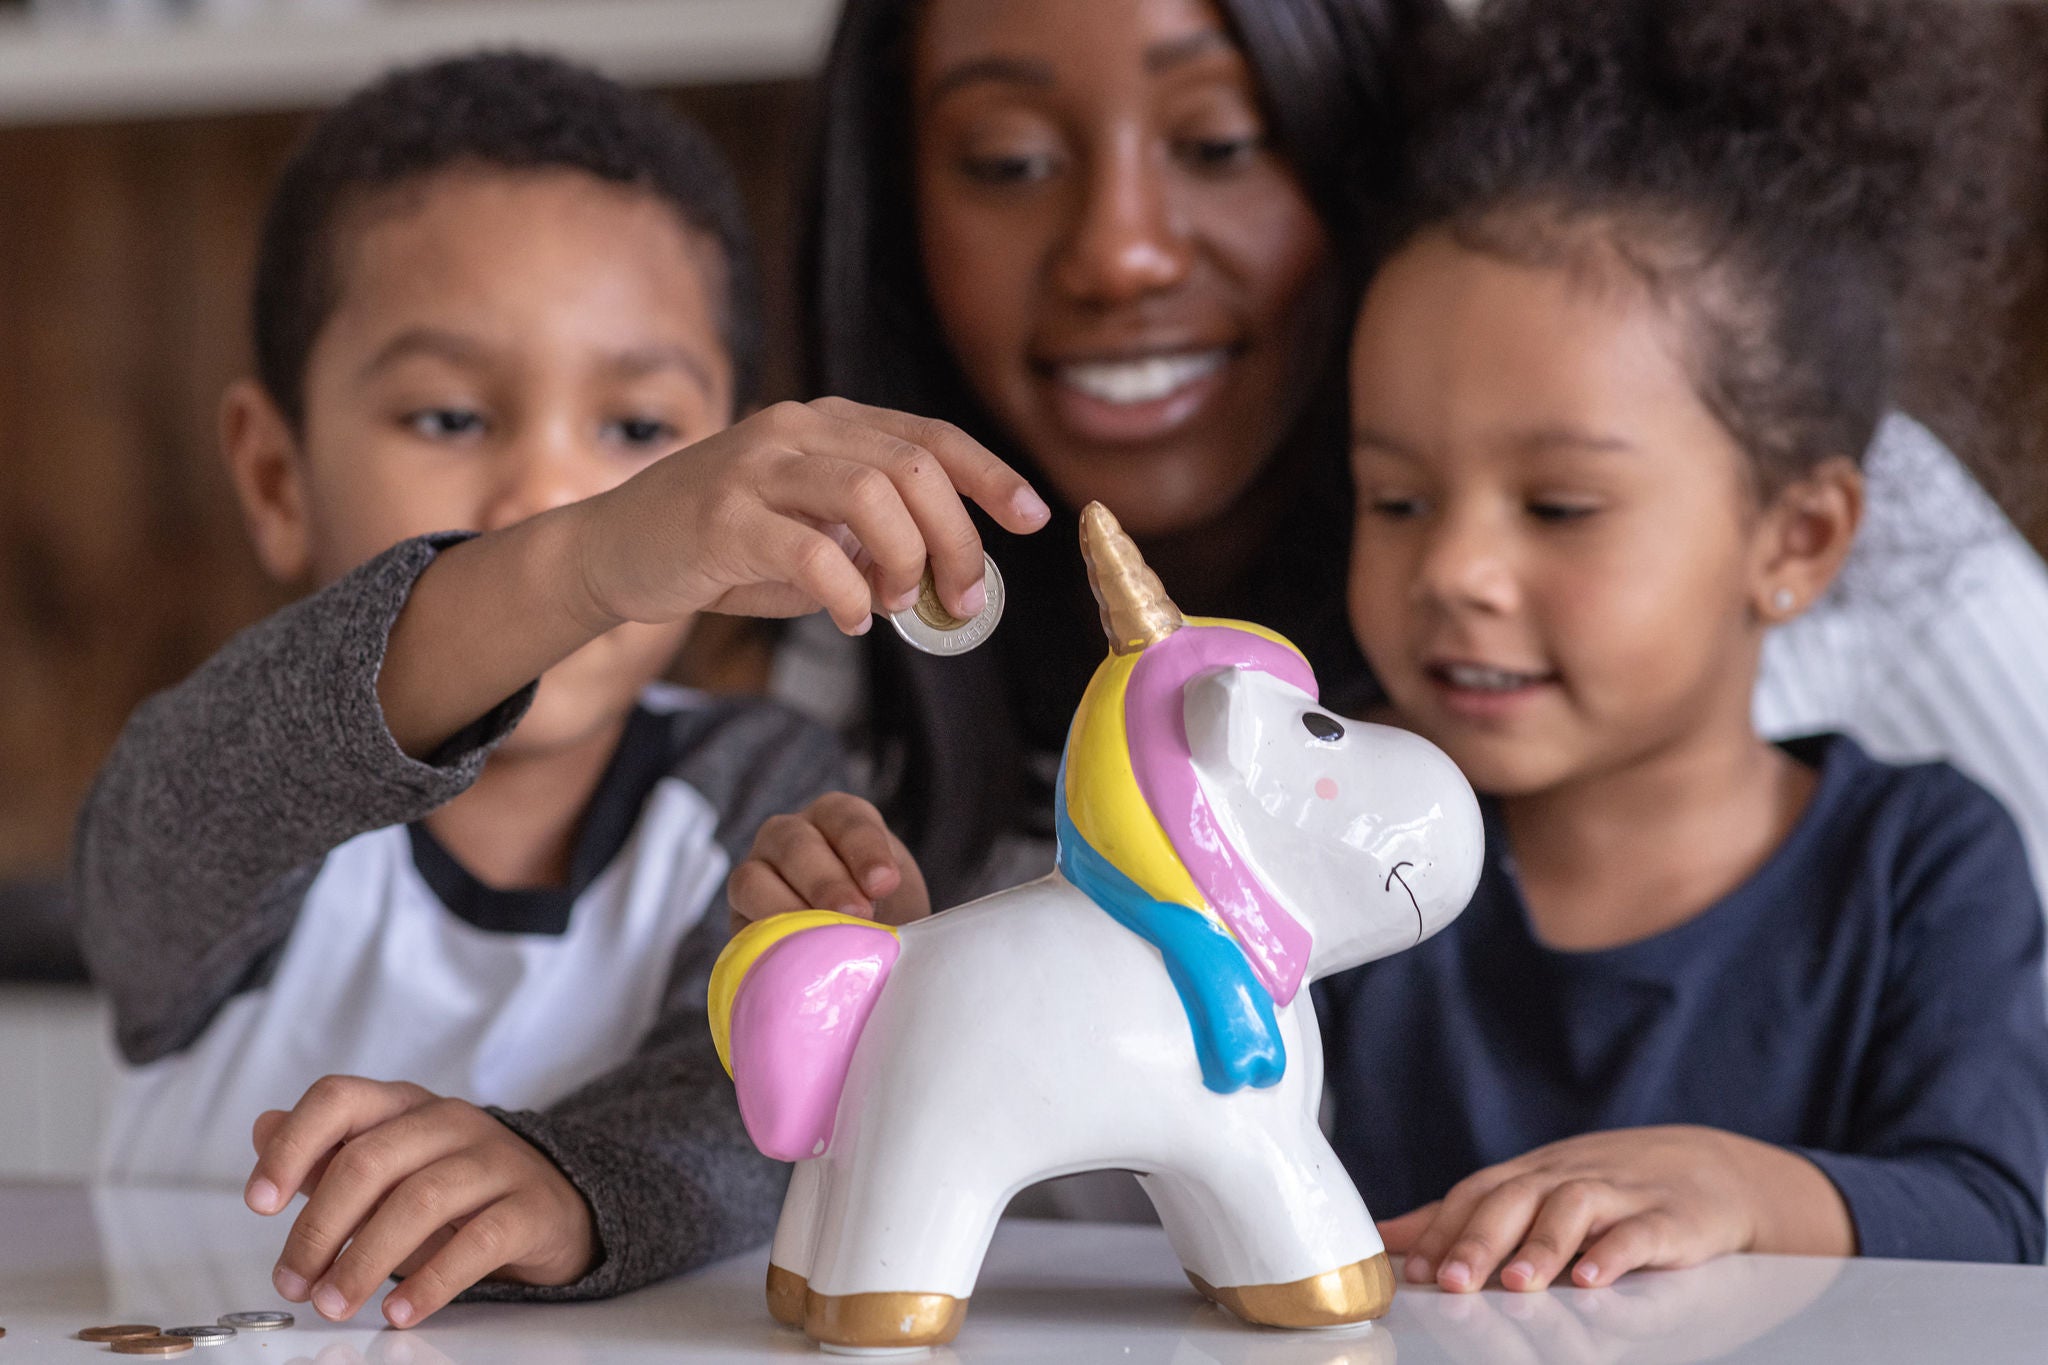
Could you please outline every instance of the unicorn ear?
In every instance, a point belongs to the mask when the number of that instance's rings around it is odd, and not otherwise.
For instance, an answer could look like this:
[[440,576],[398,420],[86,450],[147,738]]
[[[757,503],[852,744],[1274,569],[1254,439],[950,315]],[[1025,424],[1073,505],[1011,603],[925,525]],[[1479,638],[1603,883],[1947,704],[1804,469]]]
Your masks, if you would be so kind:
[[1183,709],[1190,750],[1198,765],[1215,770],[1227,769],[1248,777],[1255,761],[1260,732],[1249,674],[1235,667],[1216,670],[1193,679],[1184,689]]

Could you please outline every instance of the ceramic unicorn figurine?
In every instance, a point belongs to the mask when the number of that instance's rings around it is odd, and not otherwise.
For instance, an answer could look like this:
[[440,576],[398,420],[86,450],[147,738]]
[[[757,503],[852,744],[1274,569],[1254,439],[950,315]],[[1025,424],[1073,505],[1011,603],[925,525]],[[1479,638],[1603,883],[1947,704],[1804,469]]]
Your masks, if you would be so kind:
[[1137,1172],[1195,1288],[1248,1322],[1300,1329],[1364,1321],[1387,1310],[1394,1280],[1372,1219],[1317,1125],[1323,1058],[1307,982],[1420,943],[1462,911],[1478,880],[1483,839],[1476,799],[1450,760],[1418,736],[1321,712],[1310,667],[1285,639],[1248,623],[1182,618],[1107,509],[1091,504],[1082,518],[1082,545],[1112,651],[1087,688],[1069,734],[1056,799],[1058,870],[1044,878],[896,930],[822,910],[762,920],[732,940],[713,973],[711,1023],[750,1134],[766,1154],[797,1163],[773,1247],[767,1288],[771,1313],[830,1348],[910,1348],[949,1341],[959,1328],[997,1218],[1014,1193],[1040,1179],[1103,1167]]

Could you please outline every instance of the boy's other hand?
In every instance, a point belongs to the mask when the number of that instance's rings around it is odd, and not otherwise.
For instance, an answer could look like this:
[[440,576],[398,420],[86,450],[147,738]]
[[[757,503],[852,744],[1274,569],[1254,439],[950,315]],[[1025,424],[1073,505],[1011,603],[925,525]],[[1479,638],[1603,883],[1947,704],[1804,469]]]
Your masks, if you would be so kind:
[[980,539],[961,497],[972,498],[1003,528],[1023,535],[1047,522],[1050,509],[1017,472],[952,424],[834,398],[777,404],[652,466],[623,484],[580,505],[582,583],[594,624],[675,621],[702,610],[758,616],[792,616],[824,608],[843,632],[867,630],[873,611],[899,611],[913,604],[928,562],[942,603],[958,616],[973,617],[985,603]]
[[899,926],[930,914],[928,890],[914,858],[871,803],[845,793],[827,793],[798,814],[777,816],[764,823],[745,861],[731,874],[728,891],[734,933],[750,923],[773,915],[808,909],[828,909]]
[[384,1316],[397,1328],[415,1326],[477,1281],[490,1277],[537,1285],[570,1284],[589,1272],[597,1252],[592,1215],[583,1198],[546,1156],[475,1105],[435,1095],[415,1085],[332,1075],[315,1083],[291,1112],[267,1111],[254,1124],[256,1164],[244,1195],[250,1208],[268,1216],[283,1211],[295,1193],[308,1194],[272,1276],[275,1287],[290,1302],[310,1302],[322,1316],[338,1322],[351,1316],[395,1273],[404,1279],[383,1301]]
[[1524,1292],[1544,1289],[1577,1257],[1570,1281],[1580,1287],[1605,1286],[1635,1269],[1687,1267],[1733,1251],[1851,1255],[1856,1245],[1846,1206],[1830,1181],[1813,1163],[1786,1149],[1703,1126],[1660,1126],[1599,1132],[1566,1139],[1472,1174],[1442,1199],[1379,1225],[1389,1253],[1406,1254],[1405,1278],[1453,1292],[1477,1291],[1498,1269],[1503,1288]]

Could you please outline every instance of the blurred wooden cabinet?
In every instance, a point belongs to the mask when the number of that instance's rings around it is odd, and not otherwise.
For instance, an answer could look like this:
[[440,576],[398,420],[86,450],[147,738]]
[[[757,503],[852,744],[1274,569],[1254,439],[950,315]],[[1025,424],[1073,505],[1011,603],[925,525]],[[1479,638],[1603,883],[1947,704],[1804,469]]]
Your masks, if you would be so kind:
[[[305,124],[301,115],[264,114],[89,125],[0,128],[0,881],[61,869],[72,811],[125,717],[140,698],[179,679],[235,631],[285,599],[254,565],[215,447],[215,410],[224,383],[246,369],[246,289],[258,224],[268,187]],[[789,159],[803,88],[773,83],[688,89],[667,96],[707,124],[741,171],[765,254],[779,260],[788,235]],[[791,391],[786,348],[778,346],[768,379],[776,395]],[[786,318],[786,289],[771,271],[771,318]]]

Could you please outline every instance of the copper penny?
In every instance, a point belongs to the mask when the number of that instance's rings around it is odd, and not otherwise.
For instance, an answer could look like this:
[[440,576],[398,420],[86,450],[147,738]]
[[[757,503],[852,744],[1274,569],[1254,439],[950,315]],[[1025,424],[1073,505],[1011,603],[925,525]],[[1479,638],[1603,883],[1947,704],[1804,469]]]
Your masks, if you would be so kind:
[[92,1342],[112,1342],[127,1339],[157,1336],[161,1329],[154,1325],[122,1324],[107,1326],[88,1327],[80,1330],[75,1334],[77,1339]]
[[171,1335],[155,1335],[147,1337],[118,1339],[110,1344],[113,1353],[145,1356],[165,1356],[179,1354],[192,1350],[194,1346],[193,1338]]

